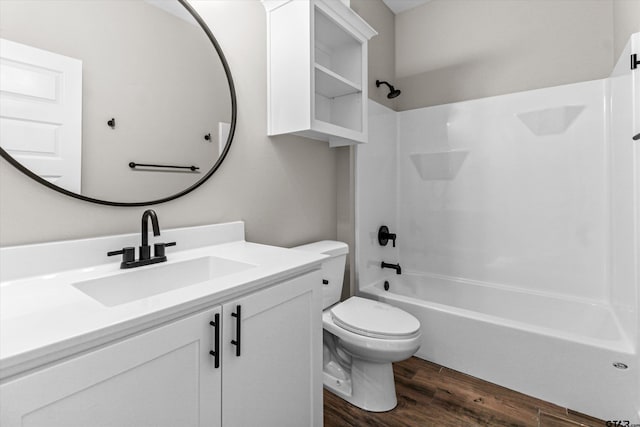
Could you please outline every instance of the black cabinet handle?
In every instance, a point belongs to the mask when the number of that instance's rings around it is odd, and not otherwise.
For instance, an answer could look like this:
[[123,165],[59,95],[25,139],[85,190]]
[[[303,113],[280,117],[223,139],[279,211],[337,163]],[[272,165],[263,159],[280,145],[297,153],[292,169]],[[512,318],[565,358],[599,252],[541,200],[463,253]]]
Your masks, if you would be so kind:
[[214,321],[210,321],[209,323],[214,329],[214,350],[212,350],[208,353],[214,357],[214,368],[219,368],[220,362],[220,354],[219,350],[220,342],[220,325],[219,318],[220,316],[217,312],[214,316]]
[[231,340],[231,344],[236,346],[236,356],[240,357],[241,353],[241,306],[237,304],[235,313],[231,313],[231,316],[236,318],[236,340]]

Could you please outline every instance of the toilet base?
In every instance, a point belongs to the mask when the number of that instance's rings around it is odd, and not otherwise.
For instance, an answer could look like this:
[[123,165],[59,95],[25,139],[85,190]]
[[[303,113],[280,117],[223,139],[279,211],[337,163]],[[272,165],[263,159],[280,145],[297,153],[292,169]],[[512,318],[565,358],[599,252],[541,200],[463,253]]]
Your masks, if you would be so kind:
[[382,412],[389,411],[396,407],[397,401],[392,363],[377,363],[363,360],[353,357],[351,367],[351,379],[347,382],[333,377],[326,371],[323,376],[324,387],[331,392],[352,404],[362,409],[373,412]]

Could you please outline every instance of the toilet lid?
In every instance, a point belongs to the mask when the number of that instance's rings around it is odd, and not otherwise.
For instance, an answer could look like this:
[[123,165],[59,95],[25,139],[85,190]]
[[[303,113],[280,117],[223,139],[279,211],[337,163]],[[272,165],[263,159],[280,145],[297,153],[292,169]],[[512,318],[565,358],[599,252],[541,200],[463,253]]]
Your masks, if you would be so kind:
[[412,315],[396,307],[381,302],[358,297],[352,297],[330,309],[332,318],[337,325],[356,334],[379,338],[406,338],[416,334],[420,327],[419,321]]

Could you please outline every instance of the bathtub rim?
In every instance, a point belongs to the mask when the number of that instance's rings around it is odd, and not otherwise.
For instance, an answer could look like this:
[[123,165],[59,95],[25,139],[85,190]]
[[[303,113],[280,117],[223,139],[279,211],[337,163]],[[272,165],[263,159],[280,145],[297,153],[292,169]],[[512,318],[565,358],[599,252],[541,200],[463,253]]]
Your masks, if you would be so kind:
[[[383,290],[382,285],[390,277],[385,277],[375,282],[358,288],[357,295],[369,298],[373,297],[378,300],[389,303],[394,298],[404,303],[417,305],[443,313],[452,313],[470,319],[488,323],[493,325],[513,328],[521,331],[570,341],[576,343],[620,353],[630,356],[636,356],[636,349],[633,343],[626,335],[617,317],[611,307],[601,302],[595,304],[592,300],[581,299],[559,298],[554,294],[535,292],[536,295],[565,300],[584,302],[606,309],[612,316],[619,335],[619,339],[606,340],[577,334],[506,318],[435,302],[422,300],[393,292]],[[517,288],[490,284],[486,286],[504,290],[518,292]],[[430,276],[432,275],[414,274],[420,276]],[[475,283],[484,285],[481,281]],[[461,282],[471,283],[466,280]],[[526,294],[527,292],[519,291]]]

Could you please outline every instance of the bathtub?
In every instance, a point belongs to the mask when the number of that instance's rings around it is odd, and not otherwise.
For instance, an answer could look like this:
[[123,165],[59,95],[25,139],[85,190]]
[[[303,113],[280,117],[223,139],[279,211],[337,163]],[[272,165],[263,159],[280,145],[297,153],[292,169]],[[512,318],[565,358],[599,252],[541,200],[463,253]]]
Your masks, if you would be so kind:
[[388,290],[384,290],[384,280],[361,288],[360,295],[389,303],[408,311],[420,320],[422,333],[422,344],[416,356],[532,396],[605,420],[628,420],[633,423],[640,422],[638,415],[638,367],[633,343],[624,333],[610,307],[604,304],[539,293],[533,293],[513,288],[425,275],[403,274],[387,277]]

